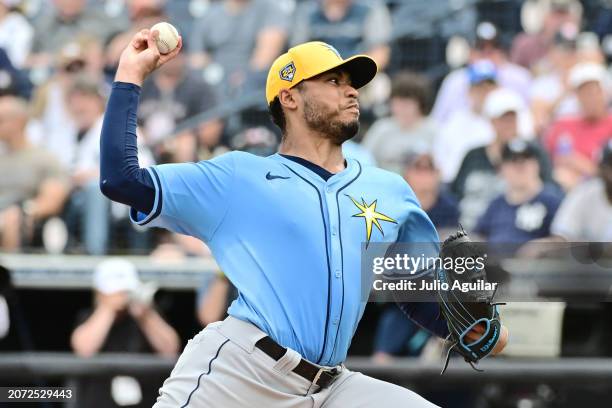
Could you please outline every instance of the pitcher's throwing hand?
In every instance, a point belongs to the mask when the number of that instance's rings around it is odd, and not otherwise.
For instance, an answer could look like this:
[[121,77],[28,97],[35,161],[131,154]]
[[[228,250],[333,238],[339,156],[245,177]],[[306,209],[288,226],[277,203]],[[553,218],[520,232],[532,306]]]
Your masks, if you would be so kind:
[[161,54],[157,46],[157,39],[160,33],[156,30],[143,29],[134,35],[132,39],[121,55],[115,81],[121,82],[132,83],[141,86],[145,78],[152,72],[176,56],[182,48],[182,37],[179,36],[179,42],[177,47],[171,52],[167,54]]

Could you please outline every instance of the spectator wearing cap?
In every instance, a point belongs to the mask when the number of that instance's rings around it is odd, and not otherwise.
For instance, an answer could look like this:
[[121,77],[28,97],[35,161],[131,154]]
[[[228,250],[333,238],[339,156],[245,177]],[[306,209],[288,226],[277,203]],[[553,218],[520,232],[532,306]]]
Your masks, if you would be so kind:
[[[100,263],[93,272],[94,310],[84,310],[78,313],[77,320],[78,324],[71,336],[71,347],[79,357],[90,357],[102,352],[153,353],[168,357],[175,357],[179,350],[180,340],[175,330],[161,317],[152,304],[153,300],[154,290],[140,281],[135,266],[128,261],[118,258],[111,258]],[[78,406],[103,408],[125,406],[150,407],[154,402],[160,383],[151,384],[146,381],[133,379],[127,382],[124,377],[101,379],[82,379],[78,381],[77,390]],[[125,402],[126,396],[117,393],[117,389],[124,385],[123,392],[127,383],[131,395],[140,395],[140,401]]]
[[482,61],[488,61],[495,66],[495,80],[500,86],[516,91],[527,103],[531,81],[531,74],[526,69],[508,61],[506,54],[501,42],[498,30],[491,22],[481,22],[476,29],[476,39],[470,50],[468,67],[455,70],[448,74],[442,83],[433,108],[432,115],[438,123],[443,123],[449,119],[455,111],[462,110],[470,101],[470,91],[473,79],[472,67],[477,65]]
[[5,50],[13,66],[19,69],[24,67],[27,58],[30,53],[32,46],[34,34],[34,30],[26,18],[18,11],[18,7],[21,2],[20,0],[0,0],[0,47]]
[[0,191],[0,248],[5,251],[15,251],[33,243],[36,232],[48,218],[57,215],[62,211],[69,189],[66,171],[49,151],[33,146],[26,137],[25,130],[29,115],[27,103],[22,99],[12,96],[1,96],[0,101],[0,141],[7,150],[0,157]]
[[560,118],[552,124],[544,139],[544,143],[553,160],[554,172],[555,179],[566,191],[570,190],[584,179],[595,175],[597,171],[597,156],[603,144],[612,137],[612,116],[608,111],[609,94],[608,89],[608,76],[604,66],[592,63],[580,63],[570,70],[569,83],[576,95],[580,106],[580,113],[572,117]]
[[62,47],[81,35],[91,36],[103,42],[111,33],[124,30],[126,28],[122,19],[112,19],[104,14],[88,8],[86,0],[53,0],[51,11],[37,19],[34,24],[35,32],[32,49],[32,53],[27,64],[33,67],[49,67],[52,63],[52,56],[58,52]]
[[469,104],[465,105],[463,109],[457,110],[445,121],[441,122],[441,127],[434,141],[433,152],[437,167],[439,167],[443,182],[449,182],[454,179],[466,153],[475,147],[489,143],[493,138],[493,131],[489,122],[482,114],[483,106],[487,97],[497,86],[497,69],[491,61],[480,61],[469,66],[465,71],[469,78]]
[[538,3],[538,7],[542,7],[541,11],[544,15],[541,27],[536,33],[520,33],[514,38],[510,55],[511,61],[524,67],[530,69],[544,57],[546,56],[549,50],[554,43],[554,37],[563,25],[570,24],[579,29],[582,16],[582,6],[578,0],[550,0]]
[[309,0],[303,2],[298,8],[295,14],[295,20],[291,35],[290,42],[292,46],[309,41],[322,41],[335,47],[340,54],[345,56],[365,53],[372,57],[376,62],[380,70],[384,70],[389,60],[391,50],[389,44],[391,37],[392,20],[388,10],[382,2],[361,2],[353,0],[323,0],[317,1]]
[[560,117],[580,114],[580,105],[570,84],[570,72],[577,63],[590,63],[601,64],[605,61],[600,45],[591,33],[578,33],[578,29],[572,24],[564,24],[555,36],[554,42],[546,56],[533,68],[537,75],[531,89],[531,104],[537,134],[542,134],[552,122]]
[[[461,223],[468,229],[472,229],[493,198],[503,192],[503,182],[498,176],[497,171],[501,162],[502,152],[504,145],[515,139],[519,139],[519,116],[524,107],[524,103],[518,95],[509,90],[501,88],[490,93],[484,104],[484,113],[490,122],[495,135],[488,144],[475,148],[468,152],[463,160],[457,175],[451,186],[451,190],[460,200]],[[543,149],[538,149],[540,177],[545,182],[550,181],[550,165]]]
[[607,242],[612,241],[612,142],[608,141],[604,146],[600,156],[598,172],[598,176],[580,184],[570,191],[562,203],[553,221],[551,229],[553,235],[560,237],[568,241]]
[[398,74],[393,78],[391,90],[390,107],[391,116],[377,120],[369,129],[362,142],[363,146],[371,152],[380,167],[401,174],[403,156],[414,151],[431,151],[437,128],[431,119],[427,116],[430,110],[431,86],[425,77],[411,72],[403,72]]
[[216,85],[220,96],[235,97],[248,88],[256,89],[265,83],[267,70],[276,57],[280,55],[286,43],[290,20],[289,13],[276,2],[269,0],[222,0],[210,4],[202,17],[194,22],[193,31],[189,38],[188,48],[191,55],[191,63],[195,69],[205,67],[205,75],[209,83]]
[[508,143],[503,147],[500,168],[500,175],[505,184],[504,193],[493,200],[484,213],[479,219],[474,232],[485,237],[488,242],[498,244],[524,244],[531,240],[549,237],[552,220],[562,200],[562,195],[556,187],[545,185],[539,176],[540,171],[538,158],[539,150],[532,142],[517,139]]

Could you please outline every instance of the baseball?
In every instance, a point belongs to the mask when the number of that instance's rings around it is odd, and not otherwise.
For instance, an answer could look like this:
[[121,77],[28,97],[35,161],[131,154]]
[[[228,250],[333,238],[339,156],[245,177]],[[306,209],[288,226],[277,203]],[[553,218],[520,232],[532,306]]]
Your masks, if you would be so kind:
[[161,54],[167,54],[174,50],[177,46],[179,41],[179,34],[177,29],[172,25],[166,22],[160,22],[151,27],[151,31],[155,30],[159,31],[159,36],[156,42],[159,50]]

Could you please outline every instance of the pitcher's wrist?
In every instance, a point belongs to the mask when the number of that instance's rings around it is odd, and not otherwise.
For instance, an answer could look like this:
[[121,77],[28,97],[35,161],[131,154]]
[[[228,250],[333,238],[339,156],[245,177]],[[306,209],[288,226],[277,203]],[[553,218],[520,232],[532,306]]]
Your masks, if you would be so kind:
[[119,66],[119,67],[115,76],[115,82],[121,82],[130,83],[134,84],[138,86],[142,86],[144,79],[144,75],[141,73],[135,71],[135,70],[124,67]]

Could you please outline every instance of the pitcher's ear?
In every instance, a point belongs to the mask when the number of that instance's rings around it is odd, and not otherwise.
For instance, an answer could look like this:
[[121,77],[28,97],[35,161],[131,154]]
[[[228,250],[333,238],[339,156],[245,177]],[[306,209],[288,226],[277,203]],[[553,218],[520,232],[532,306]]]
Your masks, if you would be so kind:
[[297,109],[298,104],[297,97],[297,92],[292,89],[282,89],[279,93],[278,97],[281,105],[285,108],[291,110]]

